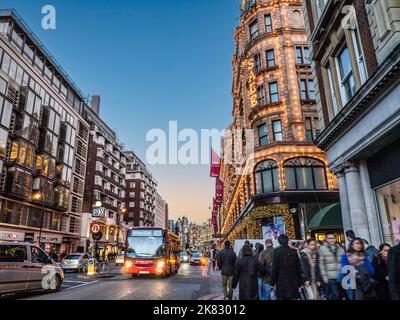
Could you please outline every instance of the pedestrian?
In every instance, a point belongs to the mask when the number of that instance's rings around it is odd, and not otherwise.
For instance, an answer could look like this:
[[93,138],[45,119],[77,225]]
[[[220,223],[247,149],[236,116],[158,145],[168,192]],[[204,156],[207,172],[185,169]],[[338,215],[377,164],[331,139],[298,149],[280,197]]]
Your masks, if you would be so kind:
[[253,252],[250,245],[245,244],[242,249],[242,257],[237,260],[234,273],[233,280],[233,288],[236,288],[239,283],[239,300],[258,300],[258,291],[257,276],[259,269],[258,263],[254,257]]
[[[260,300],[266,300],[264,299],[263,298],[263,281],[264,269],[263,271],[260,267],[257,275],[258,291],[258,296]],[[259,243],[256,243],[255,245],[255,249],[256,251],[254,255],[255,258],[258,264],[259,264],[259,258],[261,253],[264,249],[264,248],[263,244]]]
[[211,252],[211,258],[212,268],[214,272],[216,268],[216,259],[218,254],[218,250],[216,248],[215,244],[213,244]]
[[397,245],[393,247],[389,250],[388,257],[388,276],[389,288],[390,296],[391,300],[400,300],[400,244],[397,244]]
[[[250,241],[249,240],[245,240],[244,245],[249,245],[250,247]],[[243,255],[242,256],[242,251],[243,247],[242,247],[239,252],[239,256],[237,257],[241,258]]]
[[221,272],[221,276],[222,288],[225,300],[232,300],[233,296],[233,291],[232,284],[235,267],[237,257],[234,251],[231,247],[230,241],[228,239],[224,244],[224,249],[220,251],[217,257],[217,265]]
[[300,298],[299,291],[302,285],[301,269],[300,260],[297,251],[288,246],[289,240],[285,234],[281,234],[278,239],[280,246],[274,250],[271,278],[270,283],[272,287],[275,287],[277,298],[280,300],[291,300]]
[[[260,300],[275,300],[275,293],[274,289],[270,286],[270,282],[272,270],[273,255],[274,253],[273,242],[270,238],[265,241],[265,249],[260,254],[258,258],[259,265],[262,275],[262,280],[261,293]],[[260,287],[259,290],[260,292]]]
[[319,268],[322,280],[323,280],[325,289],[325,295],[327,300],[339,300],[340,296],[340,288],[339,284],[337,280],[341,271],[341,256],[345,253],[343,249],[336,241],[336,237],[334,233],[327,233],[326,237],[327,245],[320,247],[318,252],[319,256]]
[[[349,300],[362,300],[370,298],[375,296],[373,286],[373,277],[375,273],[374,267],[372,265],[365,254],[364,243],[362,239],[357,237],[350,241],[348,252],[342,255],[341,263],[342,269],[346,266],[350,266],[354,267],[356,276],[355,281],[355,289],[346,289],[347,296]],[[340,273],[342,277],[345,273]],[[348,274],[348,271],[345,272]]]
[[354,231],[352,230],[347,230],[345,233],[346,239],[349,241],[347,242],[351,242],[356,237]]
[[385,243],[380,245],[379,250],[379,256],[374,258],[372,262],[373,266],[375,270],[375,283],[376,283],[375,287],[376,295],[378,300],[390,300],[389,288],[388,277],[388,265],[387,267],[388,259],[388,254],[391,247],[389,244]]
[[375,259],[373,258],[378,258],[380,254],[379,250],[372,245],[370,245],[368,241],[364,239],[362,240],[364,245],[365,250],[365,254],[369,261],[372,263],[372,261]]
[[319,269],[318,260],[317,243],[315,239],[311,238],[306,241],[306,248],[301,252],[300,257],[301,266],[302,270],[302,274],[303,284],[309,300],[318,300],[318,289],[321,284],[321,277]]

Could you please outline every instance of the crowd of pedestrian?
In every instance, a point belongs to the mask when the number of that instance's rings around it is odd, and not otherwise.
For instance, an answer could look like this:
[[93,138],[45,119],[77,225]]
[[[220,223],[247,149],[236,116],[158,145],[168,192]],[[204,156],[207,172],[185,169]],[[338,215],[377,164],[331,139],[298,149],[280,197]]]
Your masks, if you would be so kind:
[[356,237],[353,231],[347,230],[346,235],[348,243],[347,247],[337,242],[335,233],[327,233],[325,241],[317,241],[311,238],[304,242],[298,241],[292,243],[284,233],[278,237],[278,246],[274,249],[274,242],[268,238],[264,244],[258,243],[253,247],[250,241],[246,241],[237,256],[228,240],[224,244],[224,249],[218,252],[213,258],[221,272],[221,278],[222,288],[225,300],[233,300],[233,290],[239,285],[239,300],[355,300],[400,300],[400,244],[393,247],[385,243],[381,244],[378,250],[366,240]]

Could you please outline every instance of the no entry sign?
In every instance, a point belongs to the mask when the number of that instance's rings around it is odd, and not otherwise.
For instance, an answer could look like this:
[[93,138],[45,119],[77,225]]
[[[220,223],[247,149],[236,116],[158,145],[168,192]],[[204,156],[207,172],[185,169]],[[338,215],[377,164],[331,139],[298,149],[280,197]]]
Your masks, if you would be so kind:
[[91,226],[91,230],[93,234],[96,234],[100,232],[101,230],[101,226],[98,224],[94,224]]

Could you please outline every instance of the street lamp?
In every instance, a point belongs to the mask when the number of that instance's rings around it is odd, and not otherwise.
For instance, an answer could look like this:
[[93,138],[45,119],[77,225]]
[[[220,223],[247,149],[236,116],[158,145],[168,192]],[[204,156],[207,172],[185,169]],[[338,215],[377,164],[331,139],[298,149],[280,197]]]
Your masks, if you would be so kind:
[[102,202],[100,201],[96,201],[95,203],[95,207],[101,207],[102,206]]
[[43,225],[44,219],[44,194],[40,192],[37,192],[32,195],[33,200],[38,201],[42,200],[42,207],[40,221],[39,238],[39,247],[42,247],[41,242],[41,237]]

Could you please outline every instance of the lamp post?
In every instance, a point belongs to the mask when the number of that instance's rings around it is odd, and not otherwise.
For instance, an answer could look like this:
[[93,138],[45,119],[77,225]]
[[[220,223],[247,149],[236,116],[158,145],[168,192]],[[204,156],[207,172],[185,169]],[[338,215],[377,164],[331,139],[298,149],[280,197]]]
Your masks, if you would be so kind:
[[39,247],[43,248],[42,247],[41,238],[43,226],[44,218],[44,194],[39,192],[35,193],[34,192],[33,196],[32,196],[35,201],[42,201],[42,206],[40,218],[40,222],[39,237]]

